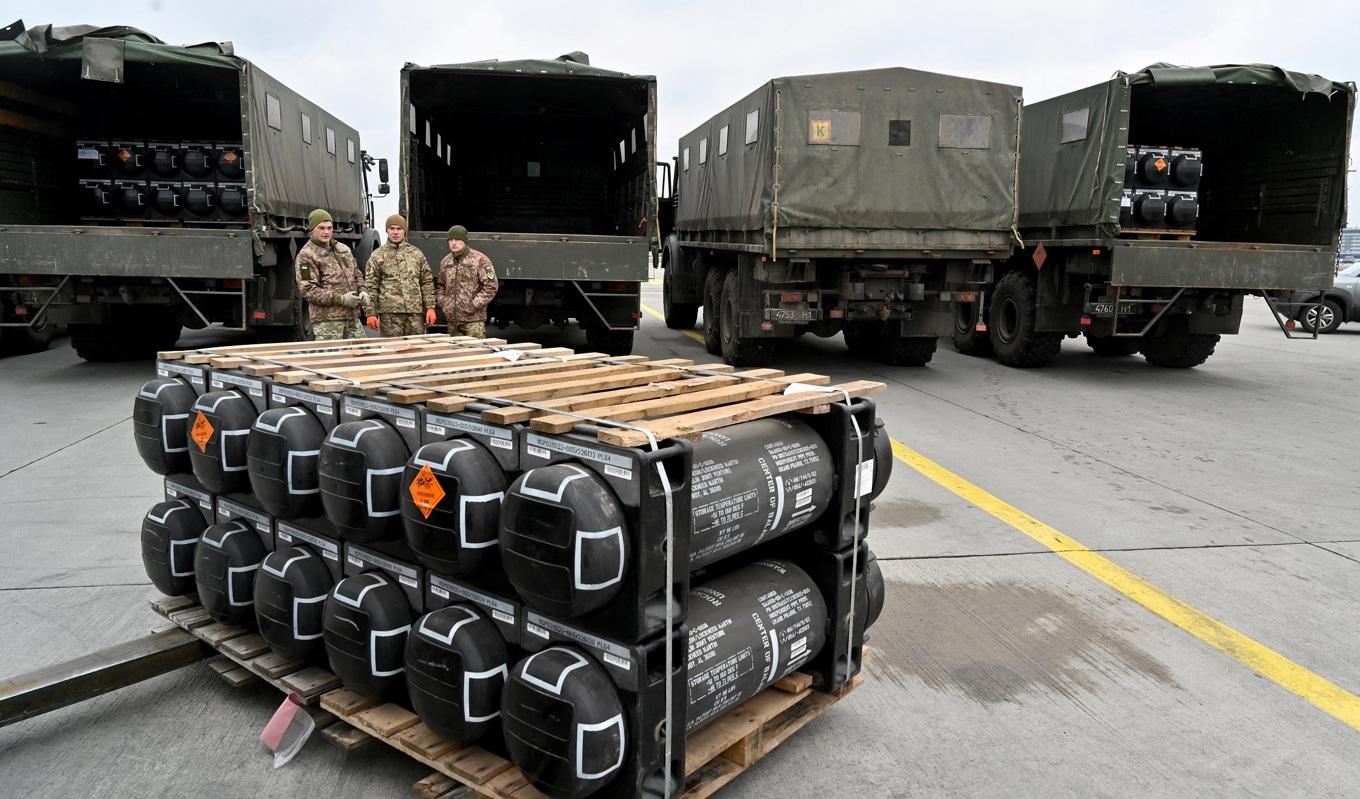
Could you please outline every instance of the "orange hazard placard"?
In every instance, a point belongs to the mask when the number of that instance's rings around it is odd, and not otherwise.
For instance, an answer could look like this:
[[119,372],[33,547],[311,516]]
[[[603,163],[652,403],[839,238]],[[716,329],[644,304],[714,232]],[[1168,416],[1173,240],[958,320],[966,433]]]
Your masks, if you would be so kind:
[[428,519],[434,509],[445,496],[445,492],[428,464],[425,464],[409,485],[409,491],[414,503],[420,510],[424,518]]
[[1154,161],[1154,165],[1157,171],[1164,171],[1167,167],[1167,161],[1160,157]]
[[190,432],[190,437],[199,447],[201,453],[205,453],[207,445],[215,429],[203,412],[199,411]]

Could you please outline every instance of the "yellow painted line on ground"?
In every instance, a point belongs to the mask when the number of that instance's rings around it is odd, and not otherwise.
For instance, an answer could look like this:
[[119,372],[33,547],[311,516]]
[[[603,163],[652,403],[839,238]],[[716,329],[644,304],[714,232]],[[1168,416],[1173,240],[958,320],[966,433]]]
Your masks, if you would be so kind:
[[891,443],[895,457],[926,477],[1042,544],[1067,561],[1145,608],[1295,694],[1360,732],[1360,697],[1323,678],[1235,629],[1170,595],[1064,534],[989,493],[894,439]]
[[[651,316],[664,322],[665,318],[663,314],[655,309],[645,304],[641,304],[642,310]],[[681,330],[680,332],[701,344],[704,343],[703,335],[693,330]]]

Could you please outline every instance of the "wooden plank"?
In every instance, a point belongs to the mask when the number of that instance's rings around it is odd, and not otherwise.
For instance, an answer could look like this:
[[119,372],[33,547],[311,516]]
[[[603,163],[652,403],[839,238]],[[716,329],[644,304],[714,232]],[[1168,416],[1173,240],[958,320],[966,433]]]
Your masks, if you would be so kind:
[[157,358],[161,360],[182,360],[188,356],[209,353],[216,355],[238,354],[260,356],[286,355],[292,353],[303,353],[359,347],[379,348],[394,342],[441,341],[472,341],[467,337],[453,337],[442,334],[432,334],[428,334],[406,337],[394,337],[356,338],[332,340],[317,340],[297,342],[278,342],[214,347],[194,350],[174,350],[157,352]]
[[513,767],[501,773],[485,785],[483,790],[493,796],[500,797],[512,797],[516,799],[547,799],[547,795],[538,790],[518,768]]
[[190,608],[198,607],[196,603],[188,597],[181,596],[177,597],[158,597],[151,600],[150,603],[153,609],[162,616],[168,617],[173,613]]
[[[666,371],[648,369],[650,365],[624,365],[602,366],[592,362],[574,362],[569,369],[540,370],[533,373],[499,378],[485,379],[480,376],[455,384],[418,389],[394,389],[387,392],[384,397],[391,401],[404,403],[421,402],[450,394],[501,397],[517,391],[533,392],[548,387],[560,392],[580,393],[588,388],[606,380],[621,380],[626,376],[663,374],[673,377],[678,373],[674,370]],[[579,386],[575,391],[560,388],[568,384]]]
[[316,667],[307,667],[281,677],[279,682],[285,689],[297,693],[305,699],[311,698],[328,691],[338,688],[341,684],[339,678],[327,670]]
[[512,361],[494,353],[476,358],[446,359],[424,363],[408,364],[405,370],[355,374],[360,384],[351,392],[369,397],[393,387],[436,388],[451,380],[475,373],[501,374],[518,372],[537,365],[562,367],[566,364],[576,365],[593,362],[606,356],[593,353],[580,354],[560,348],[530,353],[520,359]]
[[[805,382],[823,377],[818,375],[801,374],[797,375],[758,380],[748,380],[734,385],[682,395],[623,404],[590,414],[593,417],[618,421],[631,421],[729,405],[784,391],[790,383]],[[531,420],[530,425],[535,431],[554,434],[567,433],[582,421],[570,416],[548,415]]]
[[205,609],[195,606],[195,607],[171,613],[169,619],[184,629],[192,631],[203,626],[213,623],[212,617]]
[[450,777],[438,772],[435,772],[412,785],[412,792],[421,799],[441,799],[458,790],[466,790],[463,785]]
[[839,701],[839,697],[827,694],[813,692],[793,707],[766,723],[762,729],[761,756],[775,749],[796,732],[821,714],[832,705]]
[[[403,348],[357,348],[319,354],[293,354],[268,359],[303,368],[324,368],[332,366],[400,362],[438,354],[489,352],[493,351],[493,345],[474,346],[464,342],[441,341],[414,342]],[[494,347],[494,349],[524,351],[541,349],[542,345],[531,342]]]
[[343,722],[338,722],[321,730],[321,734],[331,743],[346,752],[353,750],[373,742],[374,738],[367,733]]
[[276,679],[299,670],[305,665],[303,661],[291,658],[276,652],[271,651],[257,657],[250,661],[249,666],[254,670],[272,679]]
[[681,795],[681,799],[707,799],[746,770],[742,767],[722,757],[715,757],[686,777],[684,791]]
[[346,720],[352,715],[368,708],[378,705],[381,700],[376,697],[364,695],[347,688],[340,688],[328,692],[321,697],[321,707],[325,710],[329,711]]
[[241,688],[259,681],[259,677],[243,666],[242,665],[220,674],[223,680],[227,682],[232,688]]
[[436,759],[464,744],[445,739],[422,722],[399,732],[393,739],[398,748],[420,758]]
[[[816,393],[812,392],[761,397],[749,401],[651,421],[639,422],[634,426],[650,431],[658,440],[672,437],[691,435],[742,422],[800,410],[843,400],[846,392],[852,398],[880,393],[887,388],[884,384],[871,381],[855,381],[836,386],[837,393]],[[642,446],[648,442],[648,437],[640,430],[607,429],[600,431],[598,438],[601,442],[621,446]],[[538,424],[543,419],[537,419],[532,424]]]
[[207,664],[216,674],[220,675],[240,667],[236,662],[222,655],[218,655],[208,660]]
[[[286,384],[293,384],[318,377],[333,379],[341,378],[366,382],[399,383],[406,376],[449,367],[509,363],[503,356],[489,349],[471,349],[452,352],[446,355],[437,354],[421,357],[414,357],[392,363],[364,363],[352,366],[332,367],[324,370],[314,369],[301,369],[294,371],[283,371],[273,375],[274,381]],[[527,354],[521,361],[528,360],[546,359],[573,354],[571,350],[563,348],[550,348]]]
[[791,693],[799,693],[810,688],[813,682],[811,675],[801,672],[795,672],[784,677],[774,683],[772,687]]
[[357,726],[387,738],[418,723],[420,718],[413,712],[393,703],[386,703],[363,710],[346,717],[350,723],[363,722]]
[[[578,414],[593,415],[592,410],[600,408],[616,409],[633,403],[699,392],[736,384],[738,379],[732,376],[709,376],[684,378],[671,373],[671,379],[653,380],[644,385],[594,393],[582,394],[557,400],[539,401],[534,402],[535,408],[513,410],[528,410],[528,419],[555,416],[552,411],[568,412]],[[521,419],[522,413],[496,414],[492,411],[485,411],[482,418],[489,420],[494,416],[512,419]]]
[[250,660],[268,652],[269,648],[267,642],[259,635],[255,633],[249,633],[223,642],[220,647],[224,652],[241,660]]
[[473,786],[481,786],[496,776],[513,767],[510,762],[477,746],[467,746],[436,759],[432,765],[450,772]]
[[796,694],[767,690],[748,700],[722,717],[687,738],[686,745],[686,774],[720,754],[730,755],[733,747],[747,737],[758,733],[761,725],[799,702],[811,692],[806,691]]
[[213,646],[219,646],[226,641],[249,633],[246,628],[218,623],[211,623],[193,630],[193,634]]

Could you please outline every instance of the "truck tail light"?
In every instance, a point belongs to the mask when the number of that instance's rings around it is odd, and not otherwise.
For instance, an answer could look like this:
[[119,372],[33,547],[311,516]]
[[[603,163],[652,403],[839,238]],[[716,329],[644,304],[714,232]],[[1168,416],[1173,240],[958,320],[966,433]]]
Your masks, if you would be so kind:
[[1296,320],[1290,319],[1285,322],[1285,326],[1287,330],[1292,330],[1297,328],[1297,324]]
[[984,333],[988,331],[987,325],[983,322],[979,321],[975,326],[975,331],[980,333]]
[[972,303],[977,301],[977,292],[957,292],[953,294],[953,299],[959,302],[966,303]]
[[1153,314],[1161,313],[1166,306],[1158,304],[1156,305],[1152,305],[1150,309]]
[[263,320],[267,318],[267,313],[262,310],[255,310],[253,313],[253,319],[258,321],[259,320]]
[[242,279],[223,279],[222,284],[223,288],[238,289],[242,287]]
[[831,309],[829,312],[829,318],[834,319],[844,319],[844,310],[840,309]]
[[633,311],[631,315],[635,321],[642,319],[642,313],[639,311]]
[[765,332],[772,332],[774,327],[772,323],[768,321],[763,321],[760,326],[761,330]]
[[14,311],[15,315],[21,317],[26,317],[28,313],[26,306],[22,304],[15,305]]
[[1090,327],[1092,324],[1092,320],[1090,316],[1082,316],[1080,320],[1080,325],[1083,327]]
[[804,296],[801,292],[785,292],[781,294],[781,303],[798,303],[803,302]]
[[630,287],[630,284],[626,282],[617,281],[605,283],[605,287],[607,291],[621,292],[628,291]]

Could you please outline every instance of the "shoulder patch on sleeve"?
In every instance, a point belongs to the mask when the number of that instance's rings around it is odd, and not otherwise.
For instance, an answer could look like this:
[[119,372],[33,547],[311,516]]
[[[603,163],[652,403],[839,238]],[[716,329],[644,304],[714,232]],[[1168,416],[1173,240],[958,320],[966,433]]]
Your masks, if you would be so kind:
[[310,265],[306,263],[299,264],[299,273],[302,280],[312,280]]

